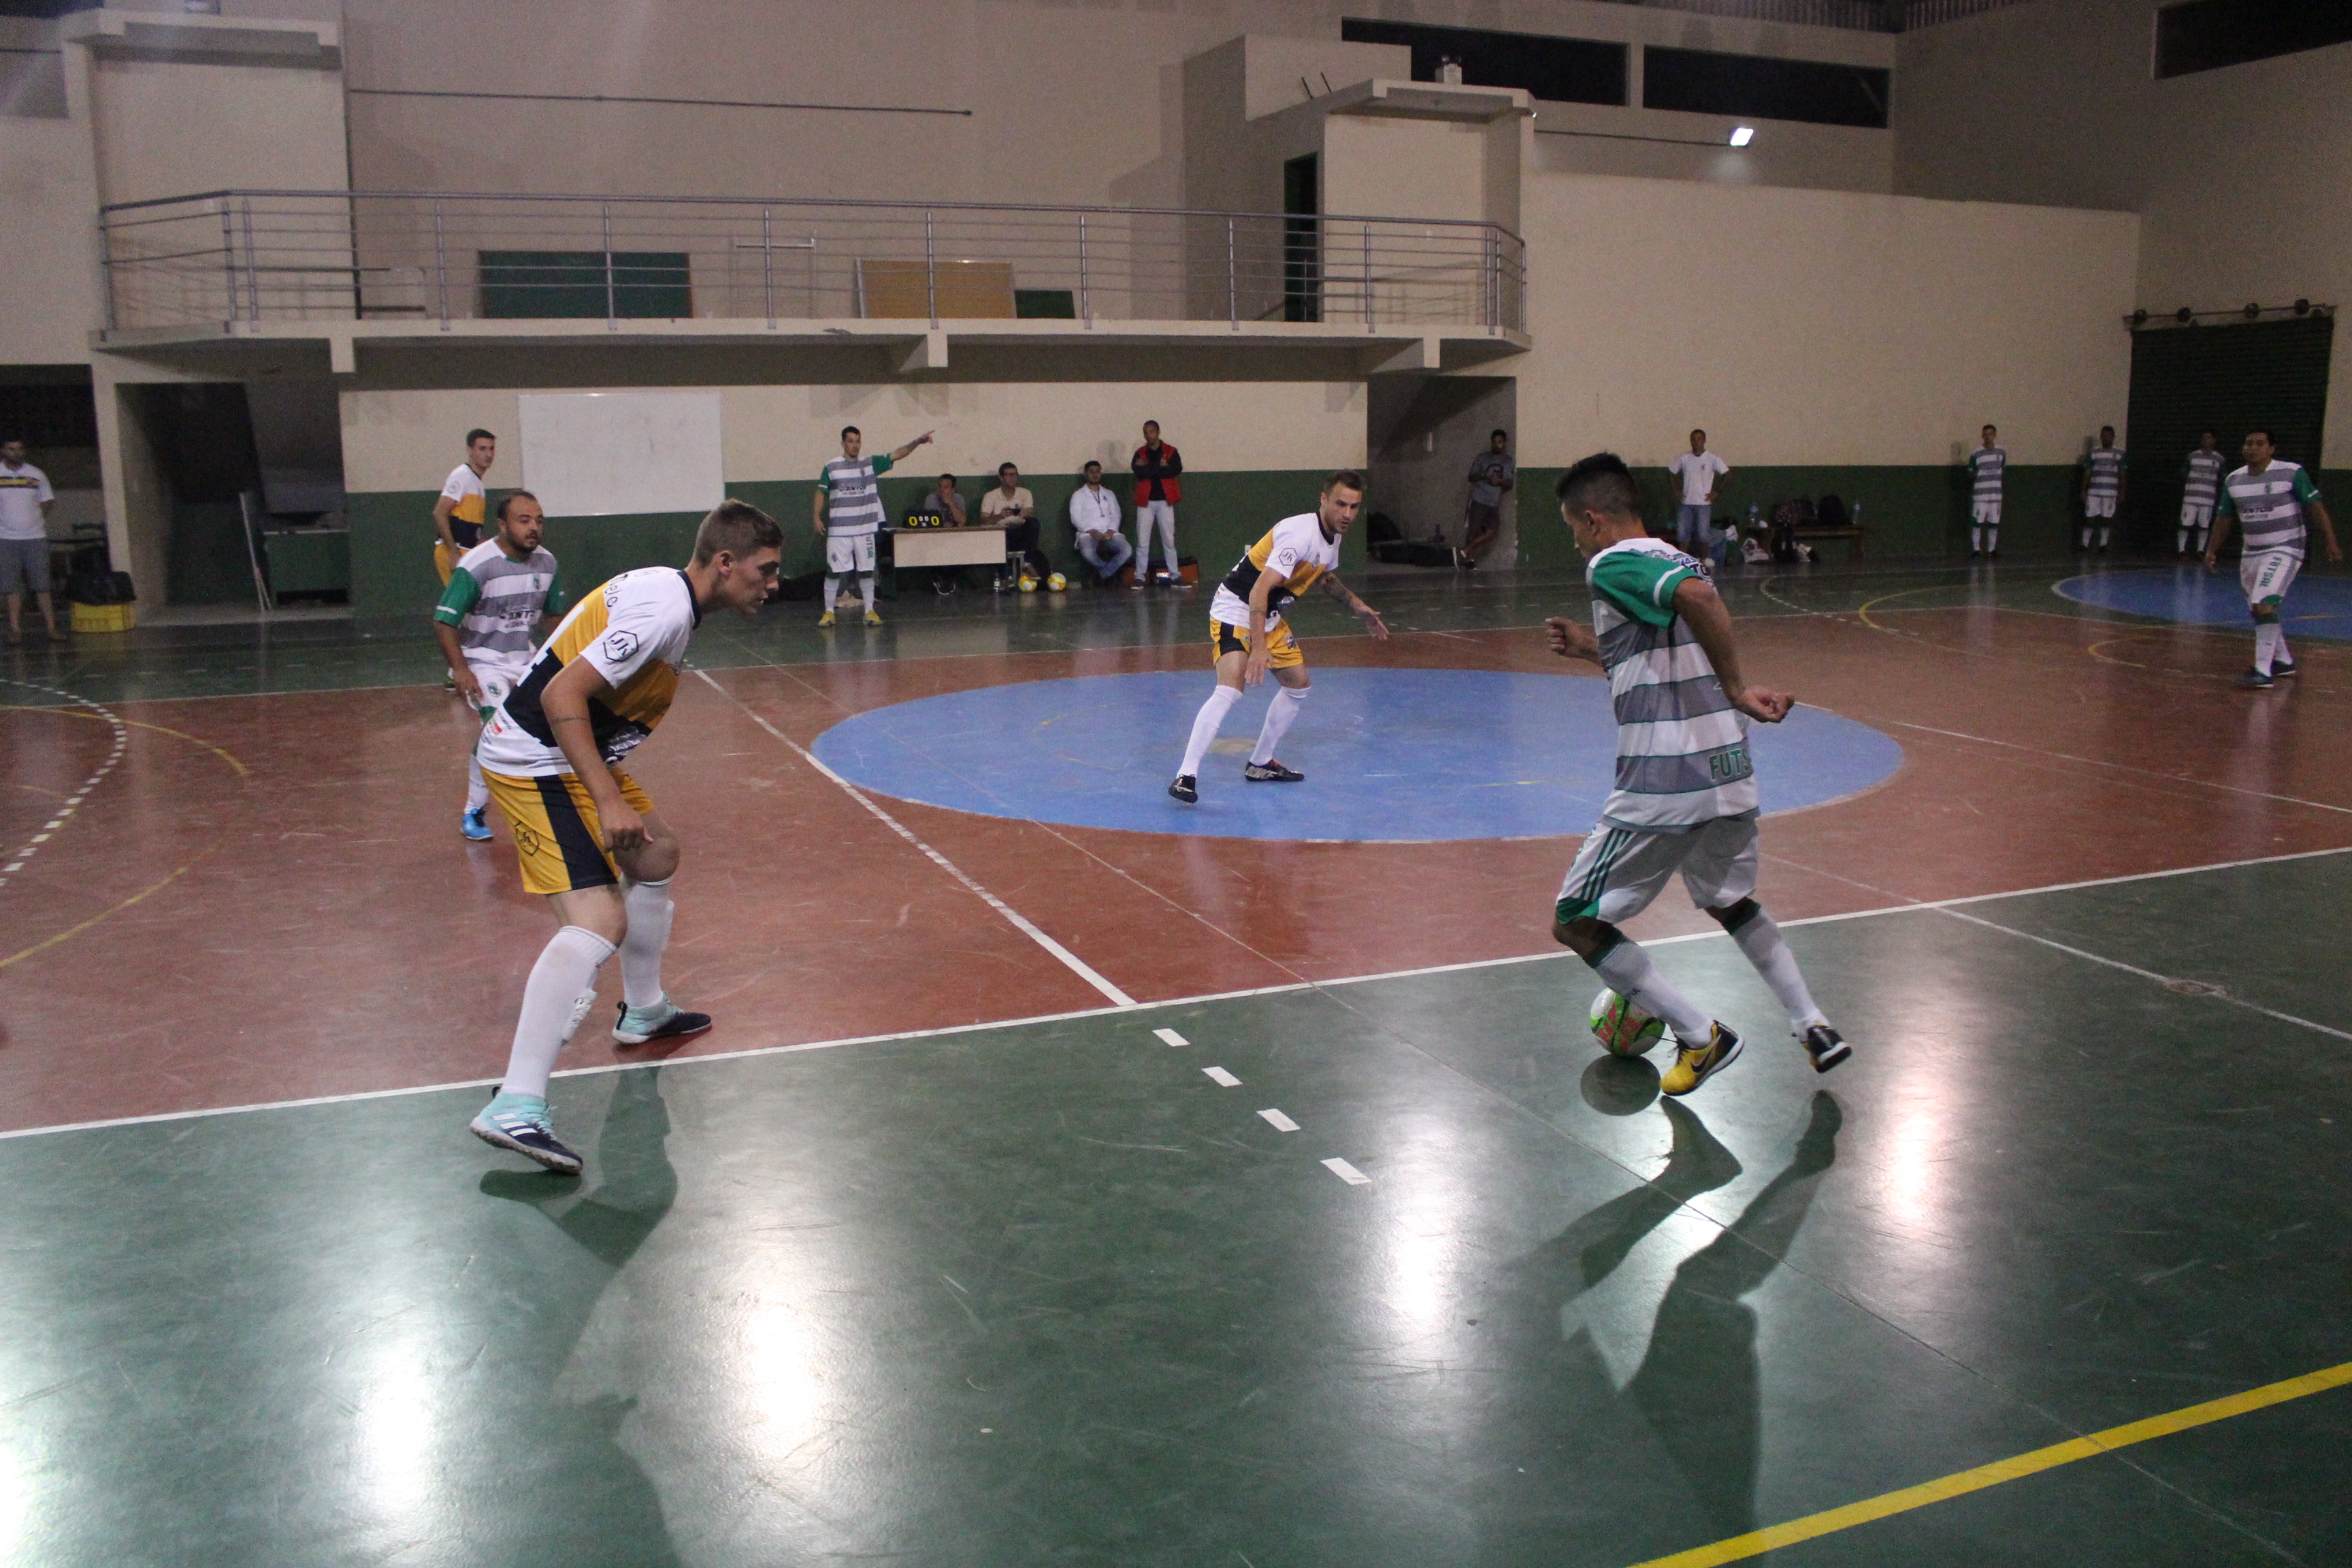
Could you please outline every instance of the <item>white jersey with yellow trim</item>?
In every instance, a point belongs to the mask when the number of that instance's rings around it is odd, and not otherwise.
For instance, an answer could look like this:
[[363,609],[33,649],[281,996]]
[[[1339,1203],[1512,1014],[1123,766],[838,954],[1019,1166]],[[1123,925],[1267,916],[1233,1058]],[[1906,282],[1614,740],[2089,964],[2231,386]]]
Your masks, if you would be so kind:
[[600,752],[608,763],[617,763],[649,735],[672,704],[686,649],[700,616],[686,574],[672,568],[646,568],[621,574],[590,595],[567,615],[486,726],[477,755],[484,770],[511,776],[543,776],[572,771],[552,734],[541,701],[547,684],[574,659],[585,659],[598,670],[612,689],[589,702],[589,717]]
[[1271,569],[1282,574],[1285,581],[1268,597],[1266,624],[1269,627],[1280,621],[1279,612],[1328,573],[1336,571],[1339,551],[1339,537],[1326,531],[1317,511],[1284,518],[1248,549],[1220,585],[1210,607],[1212,620],[1245,628],[1250,623],[1249,595],[1265,571]]

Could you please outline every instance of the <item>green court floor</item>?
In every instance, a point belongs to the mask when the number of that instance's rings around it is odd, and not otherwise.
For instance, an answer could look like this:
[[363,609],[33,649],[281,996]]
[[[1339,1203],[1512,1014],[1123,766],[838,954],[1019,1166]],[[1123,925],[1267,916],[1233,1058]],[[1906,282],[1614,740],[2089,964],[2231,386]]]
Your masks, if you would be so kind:
[[[1810,1073],[1760,984],[1720,937],[1659,945],[1661,967],[1750,1037],[1742,1060],[1685,1103],[1657,1102],[1651,1064],[1600,1059],[1580,1028],[1594,982],[1572,959],[1516,962],[793,1052],[584,1073],[558,1083],[558,1121],[589,1153],[584,1180],[534,1174],[465,1135],[478,1087],[43,1133],[0,1140],[0,1561],[48,1565],[458,1564],[1525,1564],[1621,1568],[2352,1359],[2344,1300],[2352,1026],[2339,950],[2352,855],[2332,855],[1809,923],[1790,938],[1858,1055],[1824,1079]],[[1783,1549],[1775,1563],[2128,1565],[2342,1562],[2352,1556],[2352,1391],[2336,1391],[2182,1432]]]

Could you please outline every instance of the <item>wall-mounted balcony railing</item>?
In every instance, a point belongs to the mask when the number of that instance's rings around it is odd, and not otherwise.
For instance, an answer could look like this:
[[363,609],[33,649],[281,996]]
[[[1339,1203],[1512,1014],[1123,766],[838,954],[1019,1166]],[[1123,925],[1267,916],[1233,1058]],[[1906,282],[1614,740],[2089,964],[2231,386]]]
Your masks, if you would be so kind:
[[1507,228],[1476,221],[1105,207],[714,198],[226,191],[105,206],[100,216],[109,327],[114,331],[224,325],[233,331],[265,331],[277,323],[408,319],[428,328],[486,319],[602,321],[611,330],[646,320],[712,319],[782,331],[805,321],[885,320],[924,323],[1025,318],[1098,323],[1295,321],[1515,332],[1524,330],[1524,243]]

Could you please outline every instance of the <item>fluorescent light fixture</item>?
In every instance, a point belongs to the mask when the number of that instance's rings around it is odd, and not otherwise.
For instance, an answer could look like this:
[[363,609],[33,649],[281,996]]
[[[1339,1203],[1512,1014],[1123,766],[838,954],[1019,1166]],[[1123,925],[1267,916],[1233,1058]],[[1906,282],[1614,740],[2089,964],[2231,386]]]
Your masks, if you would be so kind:
[[1728,144],[1735,148],[1742,148],[1747,146],[1754,140],[1755,129],[1748,126],[1738,126],[1729,134]]

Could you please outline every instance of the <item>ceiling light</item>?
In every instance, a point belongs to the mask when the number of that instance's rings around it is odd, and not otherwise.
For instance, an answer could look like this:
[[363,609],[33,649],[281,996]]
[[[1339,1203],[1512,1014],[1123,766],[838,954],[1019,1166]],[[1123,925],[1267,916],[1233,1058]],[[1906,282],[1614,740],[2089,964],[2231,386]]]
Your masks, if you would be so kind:
[[1751,142],[1755,135],[1754,128],[1747,126],[1738,126],[1729,134],[1728,144],[1735,148],[1744,148]]

